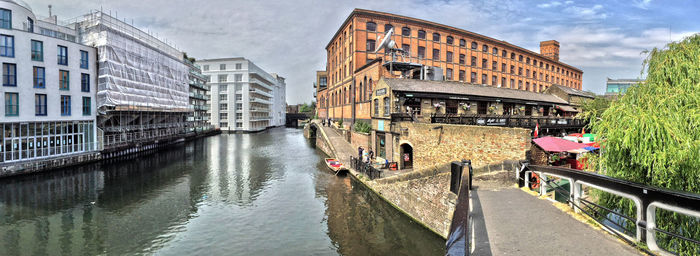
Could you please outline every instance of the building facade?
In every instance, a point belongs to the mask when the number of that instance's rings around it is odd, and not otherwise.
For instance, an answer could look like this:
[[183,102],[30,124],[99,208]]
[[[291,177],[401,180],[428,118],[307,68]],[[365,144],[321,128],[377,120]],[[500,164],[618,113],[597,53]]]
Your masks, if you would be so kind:
[[187,117],[187,126],[188,132],[200,133],[208,131],[212,129],[212,127],[209,122],[209,113],[207,112],[210,104],[209,102],[210,98],[209,87],[206,83],[206,77],[201,73],[201,68],[188,58],[183,58],[189,69],[188,80],[189,78],[189,102],[192,112],[189,113]]
[[[403,49],[406,53],[396,59],[399,61],[438,68],[445,80],[458,81],[537,92],[543,91],[554,83],[576,89],[581,89],[582,70],[559,61],[559,43],[553,40],[540,43],[540,54],[507,42],[453,27],[419,19],[369,10],[355,9],[341,26],[326,47],[328,86],[326,90],[317,92],[317,106],[319,113],[325,107],[330,118],[336,119],[357,120],[370,120],[370,96],[377,81],[382,77],[399,77],[400,73],[387,71],[383,64],[388,60],[392,60],[392,56],[384,50],[374,53],[380,43],[377,39],[393,28],[395,32],[392,38],[396,43],[396,47]],[[378,59],[379,64],[373,63]]]
[[202,68],[202,73],[207,77],[211,95],[211,104],[209,112],[211,116],[210,122],[215,128],[220,128],[222,132],[252,132],[259,131],[276,126],[284,125],[285,100],[286,86],[283,77],[271,74],[258,67],[251,61],[241,57],[233,58],[205,59],[196,61]]
[[98,64],[100,70],[98,79],[97,106],[98,115],[97,122],[98,127],[104,133],[103,142],[105,150],[119,150],[125,147],[131,147],[136,143],[162,142],[181,137],[186,131],[186,116],[190,112],[188,76],[189,68],[183,61],[183,53],[146,32],[100,11],[94,11],[78,18],[74,25],[78,28],[80,41],[84,44],[97,48]]
[[613,79],[607,78],[606,83],[606,89],[605,96],[611,96],[615,97],[624,95],[630,87],[641,83],[645,81],[642,79]]
[[4,104],[0,104],[0,165],[34,160],[69,156],[98,150],[97,139],[95,100],[97,71],[95,48],[81,44],[77,39],[79,34],[75,29],[57,24],[55,15],[39,21],[30,7],[22,2],[9,1],[0,1],[0,57],[3,79],[0,92],[3,96]]
[[[316,100],[316,112],[319,118],[324,119],[328,118],[328,107],[325,103],[327,100],[327,95],[325,91],[328,87],[328,79],[327,72],[324,70],[320,71],[316,71],[316,82],[314,82],[314,88],[315,90],[313,95]],[[323,104],[323,106],[319,105]]]

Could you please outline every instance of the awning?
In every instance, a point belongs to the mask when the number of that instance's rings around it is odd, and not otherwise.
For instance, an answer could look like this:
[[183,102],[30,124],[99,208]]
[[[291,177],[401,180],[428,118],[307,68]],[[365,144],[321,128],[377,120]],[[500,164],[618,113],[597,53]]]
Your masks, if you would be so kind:
[[581,149],[588,146],[584,144],[568,141],[560,138],[552,137],[542,137],[544,138],[533,139],[533,143],[534,143],[544,150],[548,152],[565,152],[571,150],[577,149]]
[[570,150],[566,151],[569,153],[573,153],[577,154],[584,153],[591,151],[591,150],[587,149],[590,147],[585,147],[587,148],[583,148]]
[[556,107],[561,110],[565,112],[579,112],[578,110],[570,106],[561,105],[557,105]]

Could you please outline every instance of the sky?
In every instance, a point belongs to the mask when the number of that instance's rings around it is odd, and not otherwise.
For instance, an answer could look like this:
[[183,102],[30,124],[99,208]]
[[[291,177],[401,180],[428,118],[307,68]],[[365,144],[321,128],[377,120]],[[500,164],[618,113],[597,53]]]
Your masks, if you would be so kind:
[[371,1],[367,0],[340,1],[326,0],[278,1],[220,0],[193,1],[165,0],[25,0],[38,16],[48,16],[48,4],[52,5],[53,14],[58,15],[58,20],[67,20],[100,8],[104,11],[134,24],[145,31],[151,31],[190,56],[200,59],[231,57],[246,57],[268,72],[277,73],[286,78],[288,104],[296,104],[313,100],[313,85],[316,70],[324,70],[326,60],[325,47],[339,27],[355,7],[388,12],[445,24],[509,42],[539,53],[539,41],[552,40],[560,41],[560,60],[583,71],[583,89],[600,94],[604,93],[606,78],[640,78],[644,51],[662,47],[671,41],[676,41],[700,31],[698,16],[700,12],[700,1],[646,0],[568,1],[503,0],[499,1],[482,0],[460,1],[404,0]]

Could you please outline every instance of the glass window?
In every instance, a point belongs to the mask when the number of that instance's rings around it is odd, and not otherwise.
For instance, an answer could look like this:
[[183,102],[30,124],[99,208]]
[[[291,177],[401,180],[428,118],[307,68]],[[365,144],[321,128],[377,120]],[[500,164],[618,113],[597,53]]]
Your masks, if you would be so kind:
[[376,31],[376,23],[372,22],[367,22],[366,25],[366,29],[369,31]]
[[410,45],[408,44],[402,44],[402,50],[407,53],[411,52],[410,51]]
[[451,36],[447,36],[446,39],[446,43],[451,45],[452,43],[453,45],[454,38]]
[[220,70],[226,70],[226,64],[220,64]]
[[447,52],[446,53],[446,61],[449,62],[453,62],[453,53],[449,51]]
[[90,92],[90,75],[88,74],[83,74],[85,73],[81,74],[81,91],[84,92]]
[[484,44],[483,46],[482,44],[482,51],[484,52],[488,52],[488,46]]
[[89,97],[82,97],[82,113],[84,116],[88,116],[91,115],[91,98]]
[[35,115],[38,116],[46,116],[47,114],[47,105],[46,107],[47,102],[47,98],[46,94],[35,94]]
[[45,71],[44,67],[33,67],[33,82],[34,88],[45,88]]
[[67,47],[58,45],[60,46],[57,47],[58,54],[57,52],[57,64],[62,65],[68,65],[68,56]]
[[13,28],[12,27],[12,14],[11,10],[5,9],[0,8],[0,28],[9,29]]
[[374,40],[368,39],[366,42],[366,51],[375,51],[375,45],[376,41]]
[[476,65],[477,60],[476,56],[472,56],[471,59],[471,66],[476,66],[477,64]]
[[476,82],[477,77],[476,76],[476,72],[471,72],[470,81],[472,83],[476,83],[477,81]]
[[433,56],[432,54],[433,60],[440,60],[440,50],[438,49],[433,49]]
[[459,57],[459,64],[465,64],[465,56],[464,54],[460,54]]
[[385,24],[384,29],[385,33],[386,32],[393,28],[394,27],[390,24]]
[[17,85],[16,65],[15,64],[7,63],[3,63],[3,86],[7,86],[16,87]]
[[14,37],[9,35],[0,35],[0,56],[7,57],[14,57]]
[[459,73],[459,81],[465,81],[466,77],[465,79],[465,73],[467,73],[463,70],[460,70]]
[[421,58],[425,58],[425,47],[421,46],[418,46],[418,57]]
[[452,80],[453,78],[453,69],[449,68],[447,68],[446,71],[446,80]]
[[496,62],[498,61],[492,61],[492,68],[493,70],[497,70],[498,63]]
[[236,70],[241,70],[242,68],[242,64],[240,63],[236,63],[235,66]]
[[498,48],[497,47],[493,47],[492,50],[492,54],[497,55],[498,53]]
[[59,89],[62,90],[69,90],[69,71],[63,70],[59,70]]
[[389,116],[390,106],[390,102],[389,97],[385,97],[383,98],[384,112],[384,116]]
[[31,40],[31,59],[34,61],[43,61],[43,42],[34,40]]
[[202,68],[203,71],[208,71],[209,69],[209,65],[203,65]]
[[478,48],[478,44],[476,42],[472,42],[471,47],[471,49],[476,50]]
[[483,69],[487,69],[488,67],[488,61],[485,57],[483,60],[482,58],[482,67]]
[[487,83],[487,74],[482,74],[481,84],[482,84],[486,85]]
[[423,30],[419,30],[418,33],[418,38],[421,39],[426,39],[426,32]]
[[70,116],[71,114],[71,96],[63,95],[61,97],[61,115],[64,116]]
[[80,68],[87,69],[88,69],[88,62],[89,64],[88,57],[88,52],[86,51],[81,50],[80,52],[81,56],[80,63]]
[[234,81],[237,82],[241,82],[242,80],[242,74],[235,74],[234,77]]
[[410,36],[411,29],[407,27],[403,27],[402,30],[402,35],[405,36]]
[[378,116],[379,114],[379,108],[378,99],[374,99],[374,110],[375,116]]
[[460,39],[459,44],[459,46],[464,47],[466,46],[466,40],[462,39]]
[[5,116],[18,116],[19,112],[19,108],[18,93],[5,93]]
[[218,76],[218,82],[221,83],[223,82],[227,82],[227,77],[229,76],[225,74],[221,74],[219,75]]
[[34,20],[28,17],[27,19],[28,25],[27,31],[28,29],[28,31],[33,33],[34,31]]

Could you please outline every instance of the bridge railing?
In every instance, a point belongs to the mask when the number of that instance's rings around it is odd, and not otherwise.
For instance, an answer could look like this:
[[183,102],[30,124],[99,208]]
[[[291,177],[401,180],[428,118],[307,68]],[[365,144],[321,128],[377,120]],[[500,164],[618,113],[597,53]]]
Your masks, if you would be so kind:
[[[457,161],[451,163],[451,174],[450,191],[458,195],[457,201],[446,244],[446,255],[454,256],[459,255],[469,255],[474,251],[475,247],[473,242],[474,233],[473,222],[470,205],[471,176],[472,172],[471,161],[462,160],[461,162]],[[468,168],[468,171],[465,172],[464,168]]]
[[357,171],[366,175],[372,180],[377,178],[381,178],[382,171],[372,166],[371,164],[361,161],[361,159],[351,156],[351,167]]
[[541,128],[581,128],[587,124],[585,119],[574,118],[570,117],[550,117],[546,116],[542,117],[505,115],[483,115],[465,114],[461,115],[457,114],[432,114],[430,119],[432,123],[458,124],[471,125],[496,126],[530,128],[535,128],[538,123]]
[[[546,194],[548,187],[568,197],[567,201],[576,212],[582,212],[598,222],[609,232],[616,235],[630,244],[639,247],[638,242],[644,242],[652,252],[646,251],[650,254],[659,253],[666,255],[671,254],[658,246],[656,234],[661,233],[667,236],[683,240],[698,245],[696,253],[700,253],[700,241],[677,233],[683,230],[663,230],[657,227],[657,217],[656,212],[657,208],[691,217],[700,218],[700,195],[695,194],[652,187],[642,184],[614,178],[596,173],[558,167],[529,165],[523,162],[522,168],[518,171],[519,187],[527,186],[531,188],[536,184],[539,188],[540,195]],[[584,198],[583,185],[628,199],[635,203],[636,217],[631,217],[612,209],[607,208]],[[615,219],[624,219],[633,223],[636,229],[633,234],[627,234],[618,230],[627,230],[619,221],[610,220],[610,213],[620,217]],[[570,185],[567,189],[558,184],[547,176],[568,180]]]

